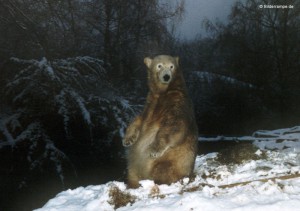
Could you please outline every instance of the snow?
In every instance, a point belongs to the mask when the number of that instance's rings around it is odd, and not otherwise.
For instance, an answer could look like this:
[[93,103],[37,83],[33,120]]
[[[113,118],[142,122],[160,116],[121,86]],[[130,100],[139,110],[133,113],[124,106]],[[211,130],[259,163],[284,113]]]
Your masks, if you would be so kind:
[[221,75],[214,73],[202,71],[195,71],[193,72],[192,73],[192,77],[196,77],[203,81],[207,82],[208,84],[212,84],[212,82],[216,80],[220,80],[229,84],[234,84],[239,85],[243,87],[251,88],[255,88],[252,84],[246,83],[242,81],[240,81],[234,78]]
[[74,91],[70,90],[69,92],[76,102],[80,109],[83,117],[87,124],[90,125],[92,124],[90,113],[86,107],[86,103],[84,99],[77,93]]
[[20,113],[17,113],[11,116],[7,115],[4,114],[0,115],[0,132],[1,130],[3,134],[7,141],[7,142],[0,140],[0,149],[5,146],[7,145],[11,146],[15,146],[16,142],[13,136],[8,129],[8,126],[11,126],[13,131],[22,126],[18,120]]
[[41,61],[38,62],[37,66],[41,68],[39,69],[46,71],[46,72],[52,79],[53,81],[56,77],[55,78],[55,74],[53,69],[45,57],[44,56],[41,60]]
[[[224,164],[218,160],[219,153],[211,153],[197,157],[195,165],[195,179],[186,178],[171,185],[155,185],[153,181],[145,180],[140,182],[141,186],[137,189],[128,189],[123,182],[112,181],[105,184],[78,188],[61,192],[57,196],[46,203],[43,208],[37,209],[37,211],[52,211],[56,210],[71,211],[81,210],[90,211],[99,210],[108,211],[117,209],[119,211],[148,211],[152,210],[159,211],[222,210],[270,210],[274,211],[279,210],[299,210],[300,204],[300,135],[299,127],[270,131],[257,131],[252,138],[258,138],[252,143],[258,147],[255,154],[259,159],[250,159],[238,164],[234,163],[230,163]],[[289,141],[282,139],[285,137],[289,138]],[[267,137],[267,141],[262,139]]]

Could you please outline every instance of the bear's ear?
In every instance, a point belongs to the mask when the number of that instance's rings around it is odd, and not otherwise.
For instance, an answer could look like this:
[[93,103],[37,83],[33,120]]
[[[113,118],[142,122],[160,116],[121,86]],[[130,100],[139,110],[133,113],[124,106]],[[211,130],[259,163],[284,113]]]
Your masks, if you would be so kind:
[[152,59],[148,57],[146,57],[145,59],[144,57],[144,62],[147,67],[150,68],[152,63]]
[[177,56],[176,55],[175,59],[177,67],[179,66],[179,57]]

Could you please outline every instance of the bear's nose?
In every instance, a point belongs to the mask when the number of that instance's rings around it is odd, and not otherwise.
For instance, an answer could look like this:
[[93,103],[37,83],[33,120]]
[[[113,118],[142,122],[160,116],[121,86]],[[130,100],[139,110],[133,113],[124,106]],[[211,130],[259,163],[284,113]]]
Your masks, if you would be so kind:
[[170,80],[170,75],[167,74],[163,76],[164,81],[167,82]]

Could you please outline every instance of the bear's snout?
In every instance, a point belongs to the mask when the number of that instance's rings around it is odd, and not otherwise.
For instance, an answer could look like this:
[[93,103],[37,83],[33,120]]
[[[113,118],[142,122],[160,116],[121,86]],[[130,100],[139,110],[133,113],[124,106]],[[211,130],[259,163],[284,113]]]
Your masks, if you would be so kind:
[[169,77],[171,76],[167,74],[163,76],[164,81],[167,82],[168,82],[171,77]]
[[172,77],[171,71],[169,70],[164,70],[160,73],[159,78],[162,84],[163,83],[169,83],[171,81]]

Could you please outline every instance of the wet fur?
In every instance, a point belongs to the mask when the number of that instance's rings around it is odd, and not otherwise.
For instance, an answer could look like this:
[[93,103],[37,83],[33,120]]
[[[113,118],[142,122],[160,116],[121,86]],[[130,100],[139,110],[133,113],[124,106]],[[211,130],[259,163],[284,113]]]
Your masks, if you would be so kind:
[[[144,62],[148,68],[148,81],[149,91],[146,104],[141,115],[137,116],[127,129],[123,141],[123,145],[128,147],[128,183],[129,187],[135,188],[139,186],[139,181],[145,179],[151,179],[160,184],[169,184],[175,182],[184,177],[192,175],[197,149],[197,131],[192,104],[188,96],[185,83],[180,69],[178,65],[178,58],[167,56],[158,56],[153,59],[145,58]],[[159,80],[158,72],[154,69],[159,62],[168,64],[171,63],[175,65],[171,82],[167,84],[162,84]]]

